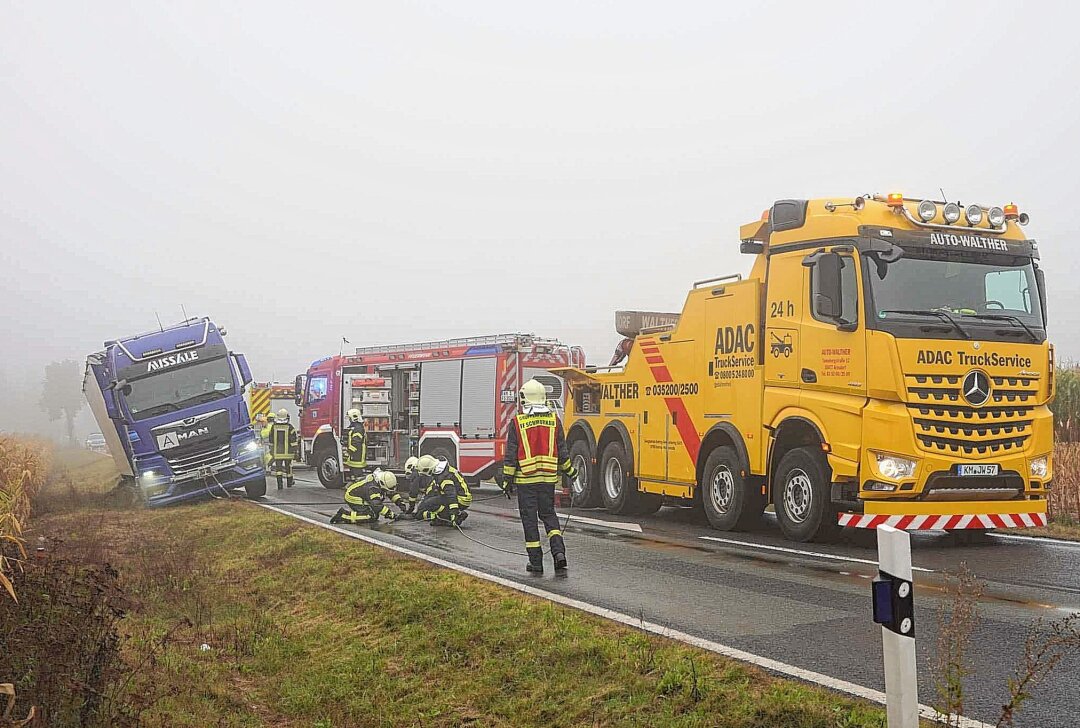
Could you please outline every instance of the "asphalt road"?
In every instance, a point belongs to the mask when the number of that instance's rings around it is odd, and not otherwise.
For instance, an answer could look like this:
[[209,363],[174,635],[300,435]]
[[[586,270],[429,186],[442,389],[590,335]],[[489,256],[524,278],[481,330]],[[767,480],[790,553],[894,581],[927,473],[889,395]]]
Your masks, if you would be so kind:
[[[880,630],[871,620],[869,580],[877,573],[874,534],[861,532],[841,544],[794,544],[784,540],[774,522],[751,534],[710,530],[701,514],[687,509],[663,508],[657,515],[635,519],[618,518],[603,511],[564,509],[570,574],[555,576],[548,558],[545,575],[526,574],[523,540],[515,504],[504,499],[493,484],[476,489],[472,514],[461,532],[412,520],[355,527],[376,538],[488,573],[631,615],[739,649],[878,690],[884,690]],[[921,703],[932,704],[936,698],[930,668],[934,658],[944,574],[964,563],[985,583],[980,622],[969,650],[975,673],[968,681],[967,716],[996,723],[1008,680],[1020,658],[1029,627],[1039,617],[1050,621],[1080,609],[1080,545],[1031,539],[994,538],[987,544],[961,547],[949,534],[913,534],[917,635]],[[1018,715],[1015,725],[1036,728],[1073,728],[1080,725],[1080,657],[1074,656],[1060,665]],[[327,521],[341,503],[341,492],[324,489],[311,473],[299,472],[296,487],[279,492],[270,480],[264,502],[303,516]]]

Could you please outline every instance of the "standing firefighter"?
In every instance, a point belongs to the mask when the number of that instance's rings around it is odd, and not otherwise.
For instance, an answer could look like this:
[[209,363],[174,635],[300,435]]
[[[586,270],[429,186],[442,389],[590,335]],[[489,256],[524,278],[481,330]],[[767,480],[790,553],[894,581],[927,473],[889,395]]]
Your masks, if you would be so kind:
[[299,455],[299,439],[296,429],[289,423],[289,413],[284,409],[280,409],[274,422],[270,427],[269,438],[269,453],[271,460],[271,474],[276,477],[278,490],[283,488],[283,478],[286,479],[288,487],[292,487],[295,483],[292,468],[293,460]]
[[343,449],[345,482],[348,483],[360,480],[364,476],[367,466],[367,437],[361,411],[353,407],[347,413],[349,424],[347,429],[342,432],[341,443]]
[[421,477],[430,478],[430,482],[418,507],[418,518],[427,521],[432,525],[447,524],[456,527],[461,525],[469,515],[467,510],[472,501],[472,494],[466,481],[459,471],[445,460],[437,459],[429,454],[419,457],[416,469]]
[[263,425],[258,433],[263,451],[263,466],[265,470],[269,470],[271,460],[270,453],[270,436],[274,422],[277,414],[271,411],[265,415]]
[[532,378],[521,389],[522,411],[508,430],[503,468],[504,481],[503,486],[508,498],[516,484],[519,513],[522,522],[529,559],[526,569],[531,572],[543,573],[543,556],[537,519],[543,522],[548,538],[556,572],[568,569],[560,521],[555,510],[555,487],[560,484],[563,475],[574,478],[576,471],[569,459],[561,423],[548,406],[546,389],[542,383]]
[[390,508],[388,500],[404,511],[403,498],[396,490],[397,479],[393,473],[378,469],[374,472],[346,486],[344,497],[346,506],[342,508],[330,519],[330,523],[375,523],[380,517],[393,522],[397,517]]

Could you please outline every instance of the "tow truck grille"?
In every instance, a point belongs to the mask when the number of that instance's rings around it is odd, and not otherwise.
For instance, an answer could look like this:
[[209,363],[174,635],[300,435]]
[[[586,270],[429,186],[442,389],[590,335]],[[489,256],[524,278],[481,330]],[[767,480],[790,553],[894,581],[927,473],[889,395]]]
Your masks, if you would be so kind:
[[986,405],[979,407],[968,406],[960,393],[961,376],[927,376],[908,376],[909,406],[915,435],[922,448],[933,453],[972,456],[992,456],[1023,449],[1032,432],[1032,410],[1038,395],[1036,379],[1026,378],[993,377],[991,396]]
[[227,463],[230,458],[230,445],[228,443],[196,454],[166,459],[169,465],[175,475],[180,476],[196,472],[203,468],[213,467]]

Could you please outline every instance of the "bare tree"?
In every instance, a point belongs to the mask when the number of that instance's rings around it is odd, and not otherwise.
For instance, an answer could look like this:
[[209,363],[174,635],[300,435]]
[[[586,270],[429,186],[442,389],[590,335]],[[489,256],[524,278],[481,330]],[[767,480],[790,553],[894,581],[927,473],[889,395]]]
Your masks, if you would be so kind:
[[41,409],[45,411],[51,422],[65,417],[67,438],[70,444],[74,445],[74,419],[81,410],[85,402],[81,389],[80,370],[78,362],[69,359],[48,364],[45,368],[45,379],[41,398],[39,402]]

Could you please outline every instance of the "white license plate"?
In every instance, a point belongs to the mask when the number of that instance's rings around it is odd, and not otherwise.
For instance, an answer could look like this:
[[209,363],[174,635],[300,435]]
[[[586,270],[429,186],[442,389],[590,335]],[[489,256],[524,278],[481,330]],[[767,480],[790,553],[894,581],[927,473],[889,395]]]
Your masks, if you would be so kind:
[[958,466],[958,476],[996,476],[999,472],[999,466],[996,464],[962,464]]

